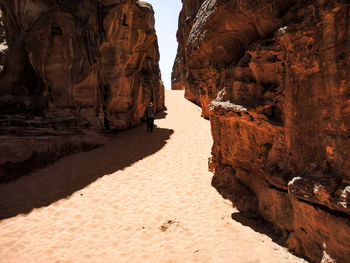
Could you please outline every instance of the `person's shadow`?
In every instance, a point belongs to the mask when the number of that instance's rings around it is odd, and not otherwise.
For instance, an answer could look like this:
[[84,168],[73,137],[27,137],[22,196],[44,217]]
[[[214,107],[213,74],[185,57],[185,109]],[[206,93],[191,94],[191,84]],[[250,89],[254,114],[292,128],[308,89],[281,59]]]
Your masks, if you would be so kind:
[[119,132],[108,140],[105,146],[91,151],[76,154],[65,157],[54,163],[44,168],[31,173],[16,180],[0,184],[0,219],[10,218],[21,213],[29,213],[32,209],[50,205],[54,202],[67,197],[90,184],[99,178],[130,166],[134,163],[160,150],[167,142],[174,131],[169,129],[158,128],[156,127],[152,134],[146,132],[146,128],[143,124],[130,130]]

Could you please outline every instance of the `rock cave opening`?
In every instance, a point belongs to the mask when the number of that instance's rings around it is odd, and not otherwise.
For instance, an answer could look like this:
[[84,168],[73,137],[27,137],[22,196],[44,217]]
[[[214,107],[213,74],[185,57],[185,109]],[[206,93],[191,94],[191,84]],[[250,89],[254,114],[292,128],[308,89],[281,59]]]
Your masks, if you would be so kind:
[[124,26],[128,26],[127,22],[127,18],[126,14],[123,14],[123,20],[122,25]]
[[51,28],[51,36],[62,35],[63,35],[63,34],[62,30],[60,26],[56,24],[53,24]]

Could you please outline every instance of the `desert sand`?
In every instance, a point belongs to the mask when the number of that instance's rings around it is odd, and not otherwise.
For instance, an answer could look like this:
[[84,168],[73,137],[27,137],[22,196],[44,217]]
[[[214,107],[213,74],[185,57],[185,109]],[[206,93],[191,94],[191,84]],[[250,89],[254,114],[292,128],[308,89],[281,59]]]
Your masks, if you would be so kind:
[[120,132],[110,138],[104,147],[91,151],[69,156],[17,180],[0,185],[0,263],[41,262],[181,262],[233,262],[237,263],[280,262],[305,262],[271,240],[268,227],[242,217],[229,201],[222,198],[211,185],[212,174],[208,170],[208,159],[210,155],[212,143],[209,121],[201,118],[201,109],[183,98],[183,91],[166,91],[166,112],[159,115],[155,123],[157,127],[153,133],[146,133],[145,124],[128,131]]

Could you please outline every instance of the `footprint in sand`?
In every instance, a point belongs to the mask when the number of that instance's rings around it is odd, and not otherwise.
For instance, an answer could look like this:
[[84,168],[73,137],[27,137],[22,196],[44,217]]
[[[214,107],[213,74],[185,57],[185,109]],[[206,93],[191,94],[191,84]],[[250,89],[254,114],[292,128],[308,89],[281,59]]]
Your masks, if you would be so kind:
[[171,226],[179,227],[183,227],[182,226],[180,223],[180,222],[173,220],[169,220],[165,222],[160,228],[160,229],[162,232],[166,232]]

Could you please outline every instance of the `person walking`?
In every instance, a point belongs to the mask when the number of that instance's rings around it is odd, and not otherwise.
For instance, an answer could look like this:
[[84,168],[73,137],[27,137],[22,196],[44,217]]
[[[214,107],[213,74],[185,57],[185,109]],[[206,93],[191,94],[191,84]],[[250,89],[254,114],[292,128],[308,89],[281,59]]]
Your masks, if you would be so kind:
[[152,134],[153,130],[154,122],[155,111],[153,105],[152,101],[151,103],[150,101],[146,109],[146,114],[147,128],[147,132],[151,132]]

